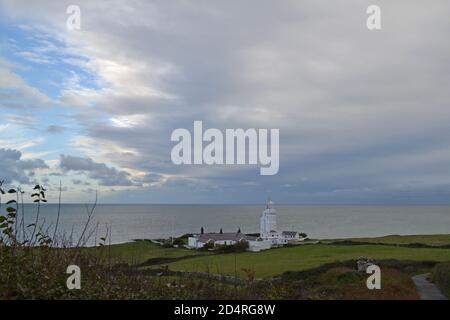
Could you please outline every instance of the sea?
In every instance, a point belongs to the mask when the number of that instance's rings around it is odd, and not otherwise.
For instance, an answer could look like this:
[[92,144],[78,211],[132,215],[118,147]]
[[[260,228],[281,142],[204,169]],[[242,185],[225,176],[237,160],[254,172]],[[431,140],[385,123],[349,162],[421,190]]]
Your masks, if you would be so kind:
[[[259,232],[260,217],[265,205],[132,205],[102,204],[95,207],[85,235],[90,235],[87,245],[94,245],[109,231],[108,243],[121,243],[138,239],[156,239],[182,235],[188,233],[199,233],[202,226],[206,232],[233,232],[239,229],[244,233],[252,233]],[[359,237],[371,237],[389,235],[430,234],[450,234],[450,206],[389,206],[299,205],[276,205],[278,229],[302,232],[315,239],[329,239]],[[58,234],[72,235],[74,239],[81,236],[88,217],[88,207],[80,204],[61,204]],[[58,204],[44,204],[40,210],[40,225],[52,235],[58,213]],[[27,203],[24,207],[26,225],[35,222],[36,206]]]

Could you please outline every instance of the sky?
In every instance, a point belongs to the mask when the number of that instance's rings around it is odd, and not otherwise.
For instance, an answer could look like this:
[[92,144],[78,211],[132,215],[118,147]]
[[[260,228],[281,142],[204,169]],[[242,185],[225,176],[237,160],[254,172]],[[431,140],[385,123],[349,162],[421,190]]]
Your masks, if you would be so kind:
[[[278,203],[335,204],[450,204],[450,44],[448,40],[450,3],[444,0],[435,0],[431,3],[416,0],[276,1],[258,0],[236,1],[199,0],[109,1],[36,1],[0,0],[0,179],[11,185],[29,188],[38,183],[46,185],[51,200],[56,200],[60,181],[63,186],[63,202],[89,202],[97,192],[101,203],[262,203],[269,197]],[[205,128],[277,128],[280,132],[280,167],[277,175],[262,177],[255,165],[174,165],[169,157],[174,143],[170,141],[171,132],[178,128],[192,129],[194,120],[202,120]],[[368,30],[366,9],[372,3],[381,7],[382,30]],[[81,8],[80,30],[68,30],[66,23],[68,6],[75,4]]]

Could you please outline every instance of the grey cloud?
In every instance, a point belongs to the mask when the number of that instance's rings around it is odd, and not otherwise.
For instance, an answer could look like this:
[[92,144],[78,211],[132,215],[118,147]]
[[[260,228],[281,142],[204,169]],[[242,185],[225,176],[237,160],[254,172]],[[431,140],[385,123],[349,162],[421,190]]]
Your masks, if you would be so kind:
[[57,172],[53,172],[48,175],[50,176],[54,176],[59,177],[63,176],[62,173]]
[[73,171],[77,172],[86,173],[88,177],[99,182],[100,185],[107,186],[131,186],[135,185],[130,176],[127,172],[118,170],[115,168],[106,166],[104,163],[98,163],[89,158],[84,158],[75,156],[65,155],[60,155],[60,168],[65,171]]
[[26,160],[21,160],[22,154],[20,151],[16,150],[6,149],[0,149],[0,179],[4,179],[9,182],[15,182],[25,184],[31,183],[30,177],[33,177],[35,174],[34,170],[48,168],[44,161],[40,159]]
[[[230,199],[264,199],[267,185],[293,185],[277,195],[285,201],[308,200],[318,201],[364,199],[385,200],[389,195],[402,192],[394,186],[414,178],[426,182],[427,188],[442,185],[450,176],[446,167],[450,157],[445,151],[450,149],[450,110],[447,106],[450,99],[450,45],[445,40],[450,23],[446,16],[450,5],[447,1],[435,1],[431,7],[420,1],[379,1],[383,17],[383,30],[372,33],[365,28],[365,10],[371,2],[357,0],[340,3],[309,1],[287,1],[279,2],[254,0],[238,4],[234,1],[164,1],[104,2],[82,1],[84,33],[67,35],[54,18],[60,14],[50,1],[41,1],[37,7],[25,1],[5,1],[6,9],[19,17],[27,17],[27,12],[32,12],[35,19],[82,52],[93,64],[111,60],[115,67],[126,66],[124,74],[116,75],[98,68],[98,77],[116,81],[111,90],[79,99],[78,92],[69,89],[62,93],[62,100],[73,109],[84,134],[96,142],[94,151],[118,166],[147,172],[150,184],[164,174],[176,176],[165,185],[182,199],[202,199],[191,186],[214,187],[231,193]],[[227,128],[281,128],[281,167],[278,176],[262,179],[252,167],[243,170],[173,166],[170,161],[170,132],[177,128],[191,128],[193,120],[203,120],[206,127]],[[148,119],[129,128],[115,127],[105,119],[129,115],[145,115]],[[110,168],[90,160],[89,169],[79,170],[105,177]],[[140,94],[133,91],[135,85],[154,89],[170,97]],[[212,193],[202,192],[204,199],[220,199],[224,192]],[[116,172],[121,182],[131,181],[129,176]],[[258,186],[239,187],[245,181],[255,181]],[[108,147],[112,144],[119,149],[136,151],[121,153]],[[143,189],[142,198],[154,191]]]
[[72,182],[75,185],[83,185],[87,186],[92,185],[89,182],[78,179],[73,179]]
[[158,174],[154,174],[150,173],[151,174],[147,174],[139,180],[142,182],[145,183],[151,183],[160,182],[163,178],[163,176]]
[[58,125],[49,125],[45,131],[51,134],[57,134],[62,133],[64,132],[66,128],[62,126]]

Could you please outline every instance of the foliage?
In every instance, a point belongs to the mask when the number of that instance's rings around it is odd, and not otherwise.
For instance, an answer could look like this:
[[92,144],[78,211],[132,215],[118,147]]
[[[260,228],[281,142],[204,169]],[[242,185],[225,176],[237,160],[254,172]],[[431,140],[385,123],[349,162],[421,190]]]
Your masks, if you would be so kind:
[[218,245],[216,246],[214,251],[218,253],[236,253],[245,252],[249,247],[249,243],[246,241],[240,241],[232,245]]
[[450,297],[450,262],[446,262],[448,263],[441,263],[436,265],[433,271],[432,278],[433,280],[442,291],[449,299]]
[[214,248],[214,244],[211,240],[210,242],[208,242],[202,247],[197,250],[198,251],[206,251],[210,250]]

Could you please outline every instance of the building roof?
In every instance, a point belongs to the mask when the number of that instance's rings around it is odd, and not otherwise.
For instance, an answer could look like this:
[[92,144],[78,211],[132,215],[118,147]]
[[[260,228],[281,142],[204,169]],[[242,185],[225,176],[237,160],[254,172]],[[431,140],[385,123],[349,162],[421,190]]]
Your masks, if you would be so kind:
[[294,236],[299,232],[293,231],[282,231],[282,235],[293,236]]
[[235,241],[237,242],[243,240],[255,240],[258,238],[253,236],[248,236],[242,233],[233,232],[231,233],[207,233],[201,234],[198,236],[198,240],[205,243],[209,241],[209,240],[216,241]]

